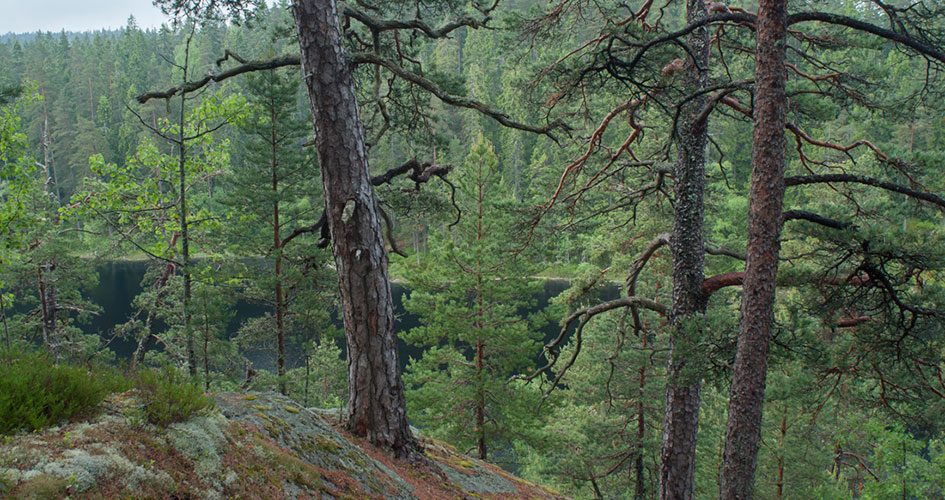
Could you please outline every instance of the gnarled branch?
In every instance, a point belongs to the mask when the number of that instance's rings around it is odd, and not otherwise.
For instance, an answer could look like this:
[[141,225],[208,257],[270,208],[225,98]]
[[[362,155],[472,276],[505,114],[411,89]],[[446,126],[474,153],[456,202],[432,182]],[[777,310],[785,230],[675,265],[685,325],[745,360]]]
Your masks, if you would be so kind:
[[218,73],[208,75],[199,80],[184,83],[164,91],[147,92],[138,96],[134,99],[142,105],[152,99],[169,99],[179,94],[192,92],[201,88],[212,82],[220,82],[232,77],[251,72],[275,69],[288,66],[300,66],[300,56],[296,54],[290,54],[266,60],[255,60]]
[[510,119],[509,116],[487,104],[467,97],[450,94],[434,82],[420,75],[405,69],[394,61],[383,58],[375,54],[361,52],[349,55],[351,62],[355,64],[369,63],[384,67],[400,78],[416,85],[431,93],[446,104],[475,110],[495,120],[506,127],[548,136],[557,143],[556,137],[550,133],[554,130],[561,129],[565,131],[572,130],[563,121],[557,120],[541,127],[524,124]]
[[405,29],[409,29],[421,31],[429,38],[444,38],[457,29],[464,26],[477,29],[483,26],[490,18],[488,17],[482,20],[478,20],[468,15],[464,15],[440,28],[436,29],[419,19],[403,20],[390,20],[377,18],[354,8],[349,4],[345,3],[340,6],[343,14],[359,21],[373,31],[378,32]]
[[827,227],[835,229],[844,229],[854,226],[849,222],[845,222],[823,216],[812,212],[801,210],[789,210],[782,213],[782,224],[787,221],[792,220],[804,220],[818,224]]
[[865,176],[849,174],[825,174],[821,175],[797,176],[785,178],[785,187],[821,183],[854,183],[872,186],[898,193],[917,199],[932,203],[942,208],[945,208],[945,200],[941,197],[928,192],[920,191],[904,186],[883,180]]
[[623,307],[644,307],[665,316],[669,314],[669,309],[664,305],[650,299],[639,297],[624,297],[581,309],[574,312],[565,320],[558,336],[551,342],[544,347],[544,352],[548,360],[546,364],[527,376],[521,375],[513,376],[510,381],[520,379],[531,381],[549,370],[556,364],[560,350],[560,345],[564,340],[568,330],[573,322],[580,320],[575,333],[575,349],[567,363],[557,374],[551,385],[545,392],[543,397],[547,397],[557,386],[568,370],[574,363],[581,350],[583,328],[592,318],[604,312]]

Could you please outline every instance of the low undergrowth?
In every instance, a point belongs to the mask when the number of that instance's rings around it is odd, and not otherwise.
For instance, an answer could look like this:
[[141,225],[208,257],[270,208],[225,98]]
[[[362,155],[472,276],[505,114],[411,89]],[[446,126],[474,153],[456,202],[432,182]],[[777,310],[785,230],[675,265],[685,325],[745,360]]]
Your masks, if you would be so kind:
[[201,414],[213,409],[213,400],[204,395],[201,389],[190,381],[185,374],[172,367],[167,366],[160,370],[146,370],[138,372],[134,378],[134,385],[138,391],[143,403],[142,411],[144,417],[149,423],[164,427],[173,423],[184,421],[195,415]]
[[57,424],[63,421],[94,413],[104,397],[116,383],[111,375],[91,373],[85,368],[55,363],[44,354],[31,352],[15,353],[0,354],[0,433],[6,434],[20,430],[30,431]]
[[163,427],[211,410],[214,403],[179,370],[169,366],[158,370],[143,370],[129,375],[107,365],[81,367],[63,363],[57,363],[43,352],[25,351],[0,352],[0,434],[9,434],[21,431],[32,431],[95,414],[101,409],[101,402],[106,395],[135,388],[142,403],[138,415],[143,421]]

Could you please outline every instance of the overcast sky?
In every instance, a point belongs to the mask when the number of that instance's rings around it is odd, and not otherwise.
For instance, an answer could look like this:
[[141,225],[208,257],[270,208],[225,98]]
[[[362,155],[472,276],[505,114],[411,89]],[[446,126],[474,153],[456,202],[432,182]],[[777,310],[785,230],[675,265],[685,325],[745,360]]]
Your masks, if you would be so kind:
[[64,29],[68,31],[83,31],[101,29],[117,29],[125,26],[129,15],[133,15],[141,28],[156,27],[167,20],[160,10],[152,5],[152,0],[0,0],[0,34],[45,31],[59,32]]

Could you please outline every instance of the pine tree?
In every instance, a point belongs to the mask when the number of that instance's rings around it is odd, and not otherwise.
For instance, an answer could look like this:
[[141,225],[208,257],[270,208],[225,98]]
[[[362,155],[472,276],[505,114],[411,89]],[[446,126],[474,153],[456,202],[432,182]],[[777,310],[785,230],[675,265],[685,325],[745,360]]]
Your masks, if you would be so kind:
[[458,187],[457,202],[463,210],[462,220],[453,229],[436,231],[431,239],[432,248],[427,262],[410,270],[412,292],[404,305],[409,312],[420,315],[422,326],[410,330],[404,337],[409,342],[426,350],[422,357],[411,361],[408,367],[409,404],[412,415],[434,435],[444,438],[463,449],[475,447],[479,458],[486,459],[490,449],[502,448],[521,428],[518,423],[530,408],[505,384],[510,376],[529,370],[541,335],[533,319],[523,315],[523,310],[534,306],[533,296],[540,290],[541,284],[530,276],[534,270],[514,254],[513,203],[508,201],[497,158],[490,143],[480,135],[470,152]]
[[[229,231],[235,253],[249,257],[266,256],[272,265],[249,266],[243,271],[253,278],[246,280],[249,296],[272,307],[274,314],[247,326],[241,335],[250,343],[270,343],[275,330],[279,390],[287,394],[285,337],[293,330],[312,332],[330,330],[329,306],[334,299],[328,287],[318,284],[329,282],[326,263],[330,260],[326,251],[315,247],[311,237],[297,238],[301,230],[314,224],[321,201],[310,199],[318,190],[318,165],[314,158],[304,152],[302,146],[310,126],[296,112],[299,81],[285,70],[270,70],[248,76],[246,87],[252,118],[243,121],[240,127],[244,137],[238,165],[228,177],[224,200],[233,210]],[[293,328],[304,323],[311,323],[305,328]]]

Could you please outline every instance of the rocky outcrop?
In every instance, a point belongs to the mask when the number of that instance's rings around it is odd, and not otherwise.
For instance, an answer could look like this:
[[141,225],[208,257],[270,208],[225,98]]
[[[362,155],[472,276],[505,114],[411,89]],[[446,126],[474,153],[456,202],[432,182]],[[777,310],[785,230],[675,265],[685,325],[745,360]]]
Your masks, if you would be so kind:
[[214,411],[162,429],[141,422],[138,397],[132,391],[110,396],[101,415],[87,422],[69,424],[39,432],[7,437],[0,447],[0,497],[31,499],[109,499],[113,498],[221,500],[228,499],[397,499],[554,499],[562,498],[549,490],[511,476],[496,466],[472,459],[437,441],[421,438],[426,459],[411,464],[394,460],[376,448],[339,430],[337,412],[303,408],[289,398],[273,393],[217,394]]

